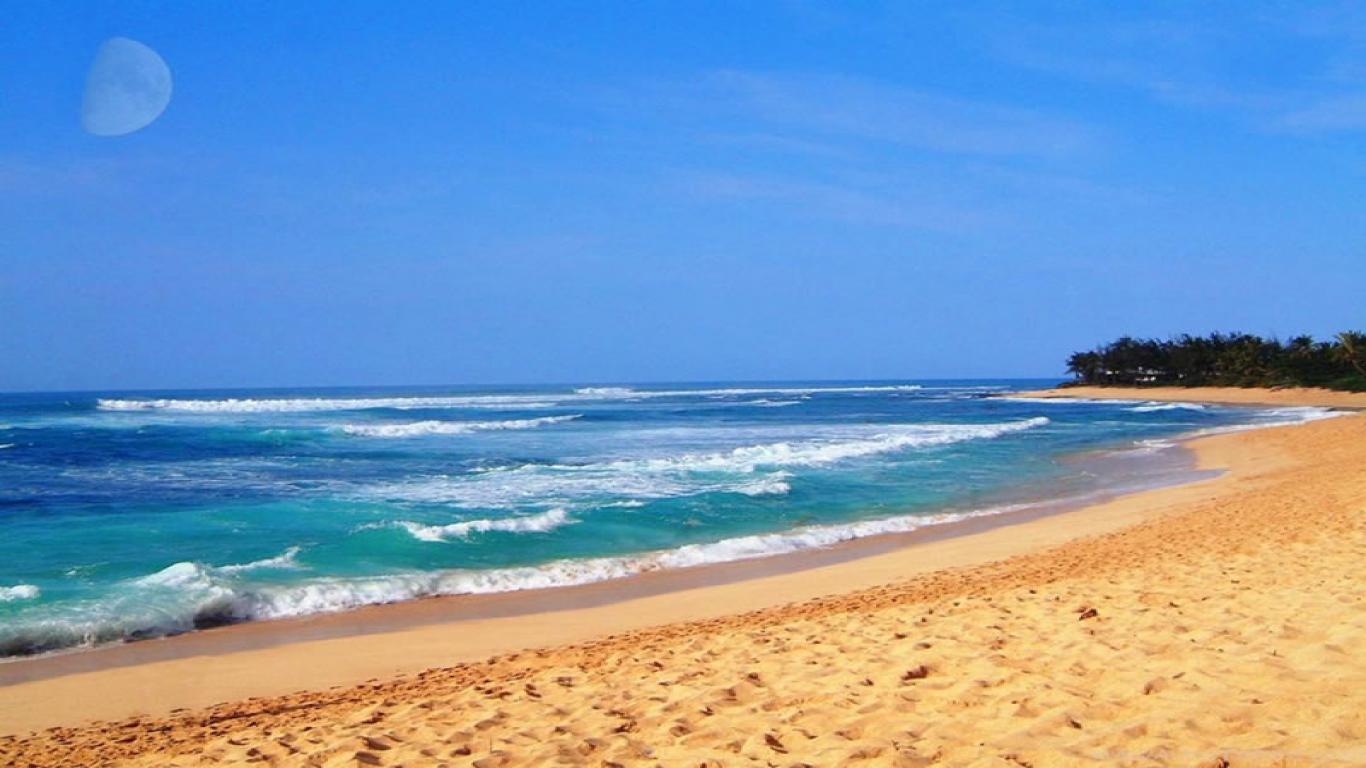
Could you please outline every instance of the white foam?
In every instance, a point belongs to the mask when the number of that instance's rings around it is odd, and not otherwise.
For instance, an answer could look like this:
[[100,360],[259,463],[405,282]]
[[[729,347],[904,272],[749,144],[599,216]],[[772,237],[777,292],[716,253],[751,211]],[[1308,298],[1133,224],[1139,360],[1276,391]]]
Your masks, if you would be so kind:
[[207,618],[240,620],[278,618],[344,610],[367,605],[402,601],[432,595],[483,594],[580,585],[655,571],[757,558],[828,546],[863,537],[896,533],[1015,510],[1018,505],[967,512],[904,516],[842,524],[805,527],[779,533],[751,535],[628,556],[553,561],[541,565],[483,570],[454,570],[430,572],[408,572],[368,578],[327,578],[295,585],[262,587],[234,592],[214,580],[210,570],[190,563],[179,563],[139,581],[162,587],[176,585],[193,597],[194,613],[167,624],[182,627]]
[[480,594],[580,585],[648,572],[758,558],[829,546],[863,537],[897,533],[1020,509],[1021,504],[967,512],[904,516],[842,524],[803,527],[785,532],[736,537],[629,556],[554,561],[543,565],[485,570],[461,570],[403,574],[360,580],[321,580],[310,584],[263,591],[241,599],[236,611],[254,618],[270,618],[341,610],[379,602],[393,602],[431,595]]
[[546,408],[561,403],[585,402],[606,400],[681,397],[728,397],[771,394],[786,395],[807,395],[825,393],[872,393],[913,391],[921,389],[921,385],[870,385],[866,386],[754,387],[695,389],[640,390],[625,387],[585,387],[567,393],[481,394],[437,396],[261,398],[192,399],[188,398],[99,398],[96,408],[109,411],[170,411],[195,413],[301,412],[375,409],[380,408],[402,409],[437,408]]
[[[453,476],[439,476],[371,487],[361,492],[364,498],[391,501],[448,504],[471,509],[515,509],[531,505],[593,505],[620,499],[650,500],[720,492],[735,492],[753,495],[787,493],[786,469],[825,465],[879,454],[996,437],[1049,424],[1047,417],[1034,418],[1005,423],[841,426],[827,431],[830,436],[805,440],[789,440],[738,447],[732,450],[601,461],[582,464],[532,464]],[[789,434],[791,427],[759,434]]]
[[[182,632],[201,626],[230,621],[279,618],[333,612],[436,595],[483,594],[581,585],[650,572],[758,558],[830,546],[858,538],[897,533],[1017,510],[1029,505],[1011,505],[971,511],[895,517],[838,524],[802,527],[783,532],[749,535],[626,556],[554,561],[540,565],[494,569],[403,572],[364,578],[323,578],[287,585],[256,585],[241,582],[234,573],[192,562],[175,563],[155,573],[125,583],[123,591],[109,599],[72,608],[23,625],[15,621],[0,627],[0,654],[27,653]],[[36,596],[22,585],[10,588],[25,597]]]
[[1258,411],[1254,421],[1238,424],[1202,429],[1188,435],[1194,437],[1238,432],[1268,427],[1291,426],[1346,415],[1346,412],[1320,407],[1307,406],[1266,409]]
[[655,390],[632,390],[630,397],[683,397],[692,396],[715,397],[752,396],[768,394],[788,395],[838,394],[881,393],[908,392],[924,389],[921,385],[903,385],[829,386],[793,387],[748,387],[701,389]]
[[301,550],[299,546],[292,546],[280,555],[246,563],[217,566],[214,570],[220,573],[230,574],[247,572],[259,569],[283,569],[296,570],[303,567],[294,560]]
[[517,419],[494,421],[469,421],[465,422],[430,420],[416,422],[392,424],[348,424],[340,427],[345,433],[358,436],[382,438],[405,438],[432,435],[457,435],[484,431],[532,429],[537,427],[561,423],[581,418],[579,414]]
[[791,487],[788,481],[791,477],[791,473],[780,471],[759,478],[750,482],[737,486],[734,490],[739,493],[750,496],[784,495],[790,492]]
[[542,513],[528,516],[491,519],[479,519],[443,525],[429,525],[408,521],[397,521],[394,525],[403,528],[416,539],[428,542],[443,542],[455,538],[466,539],[473,533],[491,532],[530,533],[547,532],[574,522],[564,508],[555,508]]
[[1129,399],[1121,399],[1074,397],[1036,397],[1005,395],[992,395],[988,398],[1021,403],[1056,405],[1140,405],[1148,401]]
[[8,443],[4,444],[0,444],[0,449],[6,449],[10,448],[15,447],[16,444],[12,443]]
[[[834,439],[776,443],[739,447],[726,452],[686,454],[674,457],[622,460],[609,464],[614,468],[651,472],[670,471],[719,471],[749,473],[763,467],[814,466],[910,448],[939,446],[968,440],[989,439],[1048,424],[1048,417],[1035,417],[1015,422],[980,424],[935,424],[887,426],[871,436],[845,440]],[[559,467],[572,470],[577,467]]]
[[1134,447],[1127,449],[1113,452],[1118,455],[1150,455],[1174,448],[1177,444],[1168,440],[1154,439],[1135,440]]
[[29,584],[19,584],[14,586],[0,587],[0,602],[7,602],[36,599],[41,595],[41,591],[39,587]]
[[97,407],[102,410],[119,411],[174,411],[194,413],[220,413],[295,412],[355,410],[386,408],[394,409],[487,408],[538,408],[554,406],[554,398],[543,395],[471,395],[464,396],[422,397],[418,396],[355,398],[235,398],[204,400],[194,399],[124,399],[102,398],[97,401]]
[[1198,403],[1180,402],[1151,402],[1146,404],[1126,409],[1132,412],[1158,412],[1178,410],[1205,411],[1207,406]]

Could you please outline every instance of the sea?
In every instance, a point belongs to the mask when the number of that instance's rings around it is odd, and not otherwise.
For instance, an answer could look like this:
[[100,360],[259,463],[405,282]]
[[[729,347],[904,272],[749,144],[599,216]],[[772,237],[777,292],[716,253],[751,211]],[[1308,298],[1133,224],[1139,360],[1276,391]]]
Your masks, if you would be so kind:
[[[0,656],[11,658],[164,636],[222,624],[309,615],[434,596],[552,588],[840,545],[845,542],[1011,512],[1060,498],[1082,499],[1171,480],[1172,462],[1144,463],[1146,457],[1177,454],[1174,437],[1329,416],[1323,409],[1229,407],[1132,401],[1006,399],[1004,393],[1054,384],[1051,380],[938,380],[559,386],[0,394]],[[1096,456],[1130,471],[1097,470]]]

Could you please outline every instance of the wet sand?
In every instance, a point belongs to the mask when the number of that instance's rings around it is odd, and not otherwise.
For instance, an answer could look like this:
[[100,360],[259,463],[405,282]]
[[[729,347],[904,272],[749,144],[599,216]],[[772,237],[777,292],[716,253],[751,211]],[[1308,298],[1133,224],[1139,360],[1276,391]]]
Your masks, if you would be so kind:
[[0,687],[0,733],[74,725],[0,741],[0,763],[186,765],[261,760],[283,764],[708,764],[956,764],[1197,763],[1225,756],[1232,764],[1359,764],[1366,759],[1366,667],[1354,653],[1366,639],[1360,563],[1366,561],[1366,415],[1202,439],[1189,443],[1201,468],[1229,470],[1215,479],[1124,496],[1092,506],[786,572],[750,574],[560,610],[431,622],[233,650],[208,643],[196,654],[44,675]]
[[1154,400],[1172,402],[1197,402],[1239,405],[1294,406],[1314,406],[1356,410],[1366,408],[1366,392],[1349,392],[1315,388],[1290,387],[1270,389],[1261,388],[1211,387],[1117,387],[1075,386],[1052,389],[1016,392],[1006,396],[1053,398],[1083,397],[1098,399],[1121,399]]

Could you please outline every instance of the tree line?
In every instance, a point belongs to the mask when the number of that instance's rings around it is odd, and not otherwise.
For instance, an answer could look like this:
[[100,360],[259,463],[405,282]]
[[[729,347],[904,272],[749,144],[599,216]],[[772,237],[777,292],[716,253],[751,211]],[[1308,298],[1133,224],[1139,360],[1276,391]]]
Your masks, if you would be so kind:
[[1255,387],[1300,386],[1366,391],[1366,333],[1350,331],[1338,334],[1332,341],[1317,341],[1309,336],[1298,336],[1285,341],[1242,333],[1215,333],[1205,336],[1182,335],[1165,340],[1135,338],[1126,336],[1089,351],[1073,353],[1066,363],[1077,384],[1144,386],[1226,386]]

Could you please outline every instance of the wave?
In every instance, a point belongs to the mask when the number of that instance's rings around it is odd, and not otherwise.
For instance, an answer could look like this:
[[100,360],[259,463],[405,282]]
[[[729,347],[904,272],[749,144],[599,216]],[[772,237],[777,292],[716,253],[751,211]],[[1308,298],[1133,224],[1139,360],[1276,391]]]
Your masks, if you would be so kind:
[[7,602],[36,599],[41,595],[41,591],[39,587],[29,584],[19,584],[14,586],[0,587],[0,602]]
[[1179,410],[1204,411],[1208,409],[1205,405],[1197,403],[1177,402],[1165,403],[1154,402],[1126,409],[1129,411],[1142,413],[1147,412],[1158,412]]
[[558,404],[602,400],[681,397],[725,397],[772,394],[787,395],[805,395],[825,393],[857,393],[902,392],[922,389],[921,385],[867,385],[869,386],[750,387],[701,389],[638,390],[627,387],[584,387],[567,393],[483,394],[441,396],[254,398],[193,399],[183,398],[98,398],[96,408],[108,411],[162,411],[196,413],[257,413],[361,410],[385,408],[391,409],[484,408],[520,409],[553,407]]
[[555,508],[542,513],[528,516],[492,519],[479,519],[443,525],[429,525],[408,521],[397,521],[393,525],[402,528],[419,541],[444,542],[454,538],[467,539],[472,533],[495,532],[522,533],[534,533],[547,532],[575,522],[564,508]]
[[404,438],[429,435],[456,435],[482,431],[531,429],[542,426],[561,423],[582,418],[579,414],[523,419],[462,422],[433,420],[396,424],[350,424],[342,426],[341,430],[349,435],[383,438]]
[[787,472],[777,472],[738,486],[733,490],[747,496],[785,495],[790,492],[791,487],[788,480],[792,475]]
[[193,413],[259,413],[363,410],[384,408],[406,410],[431,408],[537,408],[554,406],[556,401],[548,396],[508,395],[472,395],[466,396],[432,397],[411,396],[403,397],[343,398],[279,398],[175,399],[133,399],[101,398],[97,400],[97,409],[111,411],[169,411]]
[[[1267,409],[1255,413],[1256,417],[1253,421],[1200,429],[1182,434],[1186,438],[1191,438],[1233,433],[1269,427],[1297,425],[1319,420],[1345,415],[1345,412],[1320,407],[1307,406],[1283,408]],[[1150,454],[1176,447],[1179,443],[1173,439],[1150,438],[1135,441],[1133,447],[1119,452],[1130,454]]]
[[921,385],[907,384],[903,385],[830,386],[791,387],[745,387],[701,389],[649,390],[628,390],[632,398],[653,397],[720,397],[753,396],[769,394],[783,395],[844,394],[909,392],[924,389]]
[[242,564],[233,564],[215,567],[216,572],[230,574],[247,572],[259,569],[283,569],[296,570],[304,567],[297,563],[295,559],[302,547],[292,546],[280,555]]
[[7,443],[5,444],[0,444],[0,449],[6,449],[15,447],[16,444],[12,443]]
[[1004,395],[990,395],[990,399],[1021,403],[1056,405],[1141,405],[1150,401],[1130,399],[1121,399],[1074,397],[1035,397]]
[[[785,442],[739,447],[726,452],[685,454],[674,457],[620,460],[606,465],[613,468],[639,470],[648,472],[671,471],[718,471],[750,473],[762,467],[814,466],[910,448],[939,446],[969,440],[990,439],[1048,424],[1048,417],[1035,417],[1015,422],[980,424],[943,424],[903,425],[887,427],[869,437],[846,440],[818,440],[798,442]],[[556,465],[559,469],[574,470],[581,468],[574,465]]]
[[1020,509],[1023,504],[972,511],[898,517],[798,528],[784,532],[749,535],[626,556],[554,561],[539,565],[480,570],[453,570],[396,573],[382,576],[353,578],[323,578],[287,585],[257,585],[245,583],[219,568],[191,562],[177,562],[155,573],[122,584],[122,592],[103,600],[60,608],[0,626],[0,655],[12,656],[168,635],[227,623],[303,616],[442,595],[485,594],[582,585],[657,571],[759,558],[830,546],[855,539],[897,533]]
[[1256,413],[1256,417],[1253,421],[1225,426],[1205,428],[1191,433],[1187,436],[1194,437],[1232,433],[1262,428],[1282,426],[1292,426],[1346,415],[1346,412],[1323,407],[1306,406],[1265,409]]
[[533,464],[496,468],[466,475],[440,476],[376,486],[361,491],[366,500],[452,505],[472,509],[516,509],[532,503],[572,506],[599,506],[610,501],[666,499],[709,493],[739,493],[752,496],[781,494],[790,491],[788,468],[819,466],[913,448],[935,447],[968,440],[989,439],[1051,423],[1044,416],[1014,422],[971,424],[882,425],[863,429],[855,436],[843,427],[832,438],[764,443],[709,453],[687,453],[669,456],[612,460],[581,464]]

